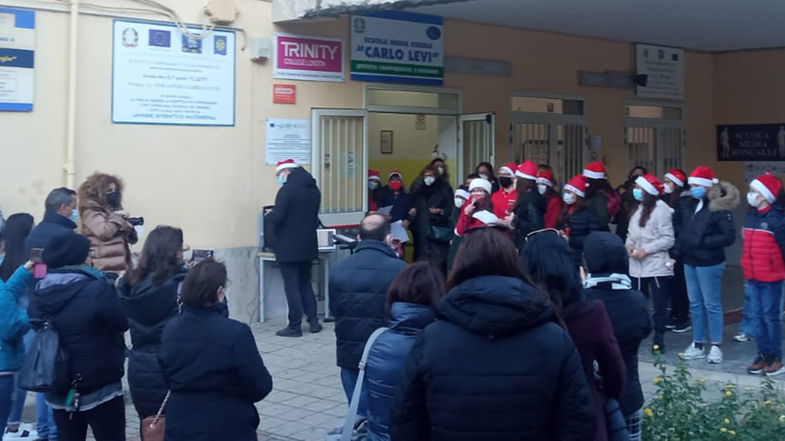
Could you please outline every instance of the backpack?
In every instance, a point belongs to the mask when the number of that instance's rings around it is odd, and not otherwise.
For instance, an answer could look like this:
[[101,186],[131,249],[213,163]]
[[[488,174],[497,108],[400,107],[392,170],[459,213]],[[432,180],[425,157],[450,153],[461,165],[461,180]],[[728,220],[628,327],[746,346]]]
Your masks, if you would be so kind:
[[18,382],[21,389],[37,392],[67,392],[71,386],[71,378],[69,374],[69,357],[67,353],[60,345],[58,332],[51,321],[47,319],[41,320],[31,320],[35,333],[34,339],[28,351],[24,362],[18,374]]

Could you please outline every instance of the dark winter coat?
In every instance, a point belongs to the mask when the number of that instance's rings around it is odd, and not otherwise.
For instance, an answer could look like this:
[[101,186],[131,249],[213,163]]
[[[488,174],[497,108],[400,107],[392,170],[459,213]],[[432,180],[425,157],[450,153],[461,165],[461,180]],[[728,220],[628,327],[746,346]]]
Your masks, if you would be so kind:
[[[670,256],[675,259],[680,259],[681,255],[678,250],[682,224],[681,217],[688,213],[689,208],[685,208],[694,200],[688,191],[682,191],[680,195],[676,200],[675,203],[671,202],[669,195],[665,195],[663,199],[674,211],[672,218],[675,242],[674,247],[669,252]],[[695,206],[693,204],[693,212]]]
[[52,238],[72,231],[77,228],[77,225],[69,219],[56,213],[46,212],[42,221],[32,229],[26,240],[25,246],[28,257],[34,247],[44,249]]
[[131,287],[123,277],[118,284],[118,293],[121,304],[129,322],[132,346],[128,363],[128,380],[132,399],[137,412],[141,419],[156,414],[166,394],[168,389],[158,362],[158,352],[164,327],[178,312],[177,300],[180,283],[184,280],[187,270],[183,268],[171,277],[160,283],[154,283],[150,275]]
[[400,302],[391,304],[391,319],[387,326],[389,330],[379,336],[369,353],[366,369],[366,389],[368,396],[367,410],[368,428],[368,434],[371,441],[389,441],[389,429],[390,417],[394,395],[402,379],[404,362],[416,338],[427,325],[434,321],[434,310],[429,306]]
[[586,433],[595,433],[595,410],[577,352],[568,335],[555,321],[554,308],[545,295],[519,279],[496,276],[486,276],[468,280],[451,290],[438,304],[437,313],[440,319],[425,328],[416,341],[405,363],[404,377],[396,394],[391,422],[391,440],[402,441],[431,440],[435,441],[586,440]]
[[611,199],[605,192],[597,192],[593,197],[586,199],[586,205],[593,213],[600,231],[609,231],[609,224],[613,215],[610,211],[609,206]]
[[547,206],[547,200],[535,190],[526,193],[521,202],[516,204],[514,211],[515,217],[516,244],[518,245],[519,250],[523,250],[523,245],[526,235],[533,231],[544,228],[544,218]]
[[591,232],[601,230],[600,226],[593,212],[587,206],[580,210],[570,214],[566,224],[561,224],[559,228],[568,229],[569,235],[569,244],[573,251],[576,263],[581,265],[583,261],[583,250],[585,240]]
[[284,263],[311,261],[318,258],[318,244],[316,231],[319,223],[318,217],[321,198],[320,192],[313,177],[303,168],[295,168],[288,177],[285,184],[280,188],[277,194],[273,211],[267,217],[267,221],[272,224],[275,240],[274,249],[276,256],[277,262]]
[[722,182],[712,187],[704,201],[701,209],[695,213],[698,201],[694,199],[684,204],[678,217],[681,224],[676,253],[686,265],[695,266],[712,266],[725,262],[725,248],[733,244],[736,236],[735,228],[731,211],[738,207],[740,198],[738,189],[729,183]]
[[128,328],[128,323],[119,301],[115,288],[95,268],[84,266],[51,269],[44,279],[38,282],[30,300],[29,315],[31,320],[42,319],[50,319],[58,332],[61,346],[69,355],[69,376],[74,378],[81,376],[82,380],[76,388],[84,395],[104,386],[120,381],[124,373],[125,348],[123,334]]
[[394,251],[388,245],[376,240],[365,240],[358,243],[355,253],[332,267],[330,277],[330,307],[335,320],[335,329],[337,349],[337,363],[339,367],[357,370],[368,337],[378,328],[385,325],[385,307],[388,288],[397,275],[406,268],[406,263],[398,258]]
[[[564,320],[570,335],[580,355],[581,363],[591,391],[594,398],[597,424],[594,438],[583,438],[598,441],[607,440],[604,406],[607,398],[619,399],[626,381],[624,361],[614,334],[612,325],[602,302],[582,302],[571,307],[565,307]],[[602,378],[601,387],[595,379],[594,364],[596,360],[599,368],[599,374]]]
[[785,279],[785,262],[783,258],[785,254],[785,214],[780,206],[772,206],[763,212],[756,210],[748,214],[745,220],[743,231],[743,252],[741,262],[745,279],[763,282],[778,282]]
[[403,189],[396,195],[394,191],[387,186],[386,186],[379,189],[376,201],[378,208],[392,206],[390,214],[390,222],[393,222],[407,220],[412,221],[413,217],[409,216],[408,212],[412,207],[413,203],[413,199],[411,194],[405,192]]
[[244,441],[256,441],[259,418],[254,404],[267,396],[272,389],[272,378],[264,365],[249,326],[225,317],[226,307],[223,303],[210,308],[198,309],[183,306],[183,313],[169,322],[163,331],[159,353],[159,363],[172,394],[166,410],[166,441],[214,441],[221,440]]

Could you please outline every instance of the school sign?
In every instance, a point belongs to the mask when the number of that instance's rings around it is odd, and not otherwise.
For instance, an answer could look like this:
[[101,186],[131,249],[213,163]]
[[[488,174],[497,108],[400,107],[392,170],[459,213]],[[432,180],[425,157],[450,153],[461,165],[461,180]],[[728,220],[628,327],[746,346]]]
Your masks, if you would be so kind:
[[443,19],[439,17],[399,12],[383,12],[375,14],[351,17],[351,76],[352,80],[434,85],[441,86],[443,82],[444,66],[443,37]]

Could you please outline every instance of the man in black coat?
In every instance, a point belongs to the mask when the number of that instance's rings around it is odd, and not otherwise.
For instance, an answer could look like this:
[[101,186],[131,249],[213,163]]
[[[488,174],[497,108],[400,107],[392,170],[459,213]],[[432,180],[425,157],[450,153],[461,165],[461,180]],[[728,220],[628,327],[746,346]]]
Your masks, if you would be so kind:
[[[336,321],[335,331],[337,342],[337,364],[341,369],[341,378],[348,401],[352,395],[359,371],[358,367],[367,339],[377,329],[385,325],[385,310],[387,291],[393,280],[406,267],[406,263],[399,259],[391,246],[390,226],[385,217],[379,214],[371,214],[362,219],[358,245],[353,255],[334,266],[330,274],[331,311]],[[361,399],[358,415],[362,417],[365,413],[365,400]]]
[[272,224],[275,241],[273,248],[281,270],[288,307],[288,326],[277,332],[277,336],[290,337],[302,337],[301,321],[304,312],[310,325],[310,330],[313,334],[322,330],[317,317],[317,305],[311,282],[311,268],[313,260],[318,258],[317,228],[319,223],[318,217],[321,195],[314,179],[308,172],[291,160],[286,160],[278,164],[277,170],[278,182],[282,185],[276,197],[274,209],[266,219]]
[[60,187],[53,190],[49,193],[45,201],[45,212],[43,221],[33,228],[26,241],[26,249],[29,257],[32,248],[38,248],[43,249],[52,238],[74,230],[77,226],[76,221],[78,217],[76,192],[70,189],[64,187]]

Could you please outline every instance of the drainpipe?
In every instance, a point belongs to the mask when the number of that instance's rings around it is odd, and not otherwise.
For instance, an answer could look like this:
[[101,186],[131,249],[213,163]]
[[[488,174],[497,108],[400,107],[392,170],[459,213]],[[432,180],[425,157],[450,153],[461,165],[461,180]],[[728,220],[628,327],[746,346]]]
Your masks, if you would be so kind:
[[64,168],[66,176],[65,183],[65,187],[73,189],[75,184],[75,162],[76,148],[75,144],[76,126],[76,93],[77,71],[78,24],[80,0],[71,0],[70,14],[69,55],[69,65],[67,93],[66,157]]

